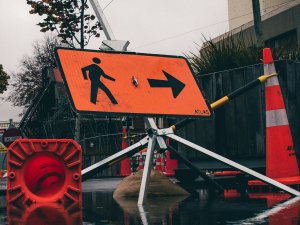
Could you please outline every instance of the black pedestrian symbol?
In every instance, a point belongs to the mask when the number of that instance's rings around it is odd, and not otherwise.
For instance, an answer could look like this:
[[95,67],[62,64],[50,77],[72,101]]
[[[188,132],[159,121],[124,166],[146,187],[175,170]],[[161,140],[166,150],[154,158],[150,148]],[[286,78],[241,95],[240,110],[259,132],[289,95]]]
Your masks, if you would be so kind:
[[[100,59],[96,57],[95,57],[91,60],[96,64],[92,64],[83,68],[82,69],[83,76],[85,80],[90,79],[91,83],[90,101],[94,104],[96,104],[97,98],[98,88],[99,88],[105,92],[105,93],[113,104],[118,104],[118,103],[108,88],[102,83],[100,79],[102,75],[106,79],[113,81],[115,81],[115,79],[111,77],[104,72],[99,65],[96,65],[101,63]],[[87,70],[88,72],[88,78],[87,75]]]

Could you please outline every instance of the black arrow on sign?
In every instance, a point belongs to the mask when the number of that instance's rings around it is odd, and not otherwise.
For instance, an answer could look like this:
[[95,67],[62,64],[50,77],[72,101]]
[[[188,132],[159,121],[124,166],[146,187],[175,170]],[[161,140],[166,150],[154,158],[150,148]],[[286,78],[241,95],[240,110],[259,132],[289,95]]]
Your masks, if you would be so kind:
[[148,79],[148,81],[151,87],[156,88],[170,88],[172,89],[173,97],[175,98],[178,96],[185,86],[185,84],[180,81],[165,71],[163,69],[162,73],[163,72],[167,79],[168,80],[160,80],[152,79]]

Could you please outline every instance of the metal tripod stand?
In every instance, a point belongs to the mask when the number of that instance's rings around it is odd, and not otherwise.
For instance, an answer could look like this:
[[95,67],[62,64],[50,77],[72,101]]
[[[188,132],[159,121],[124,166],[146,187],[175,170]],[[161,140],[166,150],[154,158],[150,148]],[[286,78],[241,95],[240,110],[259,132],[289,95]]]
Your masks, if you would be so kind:
[[221,162],[232,167],[273,186],[294,196],[300,196],[300,192],[255,171],[233,161],[195,144],[174,134],[173,128],[158,129],[155,122],[153,118],[146,118],[145,121],[148,128],[147,131],[147,136],[135,144],[93,165],[82,170],[82,180],[84,181],[103,169],[110,166],[126,157],[130,157],[139,151],[140,147],[146,146],[148,143],[147,152],[143,174],[140,189],[138,201],[138,205],[142,205],[145,203],[147,195],[147,191],[152,165],[153,154],[155,149],[162,151],[166,150],[167,148],[164,138],[169,138],[179,143],[189,147]]

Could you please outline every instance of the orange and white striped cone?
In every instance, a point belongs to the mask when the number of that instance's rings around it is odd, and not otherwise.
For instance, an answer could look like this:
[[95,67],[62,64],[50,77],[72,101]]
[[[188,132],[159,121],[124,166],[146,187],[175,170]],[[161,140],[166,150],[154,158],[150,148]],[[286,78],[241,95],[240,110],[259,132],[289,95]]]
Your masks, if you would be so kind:
[[[281,90],[277,76],[271,76],[267,81],[265,87],[265,94],[266,116],[266,175],[271,178],[278,178],[298,176],[299,172],[298,165],[296,157],[291,133],[283,99]],[[276,73],[275,67],[270,48],[266,48],[263,50],[264,70],[264,74],[267,75]]]
[[[125,159],[121,161],[120,172],[120,176],[129,176],[131,173],[131,171],[130,158],[128,157],[126,158]],[[122,149],[124,149],[128,147],[128,144],[126,140],[127,132],[126,128],[123,128],[122,135]]]
[[175,159],[171,159],[171,154],[169,150],[167,150],[166,153],[166,163],[165,174],[168,176],[173,176],[175,175],[175,171],[178,167],[178,161]]
[[138,170],[143,170],[144,168],[143,156],[141,152],[140,151],[139,160]]
[[155,170],[157,171],[161,171],[162,173],[163,170],[161,164],[161,157],[159,153],[157,153],[156,156],[156,163]]
[[164,154],[159,154],[161,155],[160,159],[161,163],[161,168],[164,173],[165,171],[165,161]]
[[[166,162],[165,171],[165,175],[169,176],[173,176],[175,175],[175,171],[178,167],[178,161],[175,159],[171,159],[171,154],[169,150],[167,150],[166,153]],[[168,138],[167,137],[166,142],[169,146],[170,142],[170,139]]]

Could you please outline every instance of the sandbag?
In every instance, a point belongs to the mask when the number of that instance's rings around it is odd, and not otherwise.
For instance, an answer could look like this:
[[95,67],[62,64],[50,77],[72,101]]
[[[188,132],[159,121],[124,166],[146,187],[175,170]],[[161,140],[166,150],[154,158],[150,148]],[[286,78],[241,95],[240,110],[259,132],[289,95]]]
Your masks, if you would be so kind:
[[[150,179],[148,189],[148,193],[147,197],[149,198],[153,197],[166,196],[176,196],[189,195],[189,193],[185,190],[176,184],[171,181],[161,172],[152,170],[150,175]],[[136,173],[130,175],[123,179],[117,187],[113,195],[114,198],[123,197],[138,197],[139,193],[142,176],[143,170],[141,170]]]

